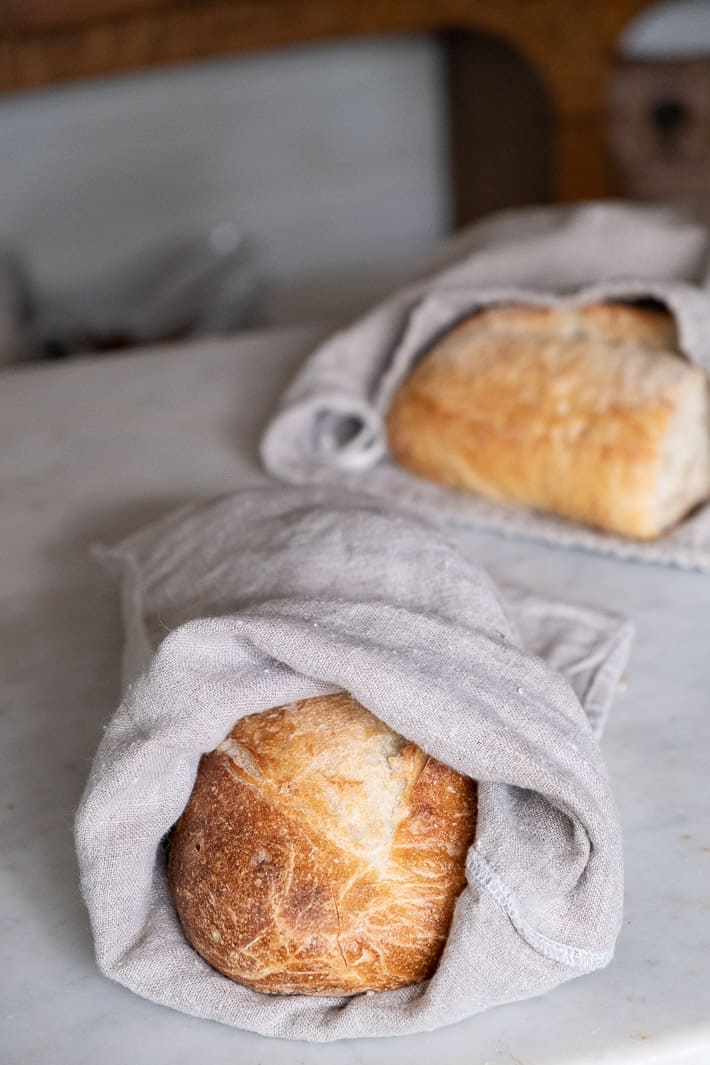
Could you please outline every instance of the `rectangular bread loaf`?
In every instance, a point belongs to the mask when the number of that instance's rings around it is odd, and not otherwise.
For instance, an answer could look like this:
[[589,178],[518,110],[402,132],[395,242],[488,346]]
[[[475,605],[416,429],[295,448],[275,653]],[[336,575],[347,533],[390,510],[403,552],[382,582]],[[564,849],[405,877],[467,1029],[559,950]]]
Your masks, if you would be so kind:
[[599,304],[580,308],[499,307],[474,315],[450,331],[425,355],[395,395],[387,417],[388,442],[393,458],[411,472],[452,487],[477,492],[493,499],[513,501],[636,538],[654,539],[710,494],[710,411],[707,376],[679,355],[674,320],[664,312],[621,305]]

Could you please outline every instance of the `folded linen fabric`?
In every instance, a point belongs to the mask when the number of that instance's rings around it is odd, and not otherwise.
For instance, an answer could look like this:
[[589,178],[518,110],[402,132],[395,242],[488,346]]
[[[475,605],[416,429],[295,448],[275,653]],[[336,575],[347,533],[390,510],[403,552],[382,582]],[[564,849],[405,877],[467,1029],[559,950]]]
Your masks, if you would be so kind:
[[710,242],[706,228],[673,210],[597,204],[574,208],[555,208],[516,212],[479,224],[451,247],[460,257],[456,264],[397,293],[360,320],[321,344],[299,371],[264,432],[261,450],[264,465],[272,475],[294,484],[333,482],[416,505],[442,521],[455,521],[650,562],[663,562],[710,572],[710,506],[704,505],[655,541],[643,542],[587,527],[559,517],[457,491],[413,476],[388,458],[384,418],[393,395],[427,347],[447,329],[474,311],[506,302],[558,307],[602,301],[652,299],[665,305],[677,320],[681,351],[710,375],[710,293],[706,271]]
[[[269,1035],[318,1041],[432,1030],[494,1005],[538,994],[610,961],[621,920],[623,878],[620,828],[598,740],[630,644],[631,628],[618,618],[496,587],[491,578],[427,521],[374,499],[328,488],[286,489],[262,485],[209,504],[183,509],[101,554],[121,580],[126,634],[125,697],[105,731],[77,817],[76,836],[82,891],[90,914],[98,963],[107,975],[149,999],[192,1014]],[[478,823],[446,947],[432,979],[405,989],[339,998],[264,995],[231,981],[206,965],[184,939],[167,886],[163,840],[188,802],[201,755],[220,744],[238,719],[250,713],[343,689],[348,691],[381,720],[434,757],[478,781]]]

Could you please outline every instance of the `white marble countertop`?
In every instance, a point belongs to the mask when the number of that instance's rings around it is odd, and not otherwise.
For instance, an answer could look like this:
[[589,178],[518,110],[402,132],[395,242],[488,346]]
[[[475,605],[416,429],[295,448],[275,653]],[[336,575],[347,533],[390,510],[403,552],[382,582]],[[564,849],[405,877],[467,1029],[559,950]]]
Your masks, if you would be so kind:
[[273,1041],[187,1017],[142,1000],[102,977],[95,967],[86,914],[79,895],[72,843],[72,819],[103,724],[117,701],[121,636],[116,591],[87,555],[91,541],[116,538],[187,498],[208,497],[260,478],[256,457],[257,433],[277,394],[317,335],[313,328],[243,336],[240,340],[21,370],[3,375],[0,384],[0,487],[2,492],[0,685],[3,730],[0,759],[0,928],[0,1061],[5,1065],[195,1065],[292,1065],[406,1062],[478,1065],[609,1065],[624,1063],[708,1065],[710,1058],[710,581],[706,576],[623,562],[480,533],[465,534],[464,544],[495,573],[548,594],[626,612],[639,628],[624,690],[617,697],[604,743],[625,827],[627,885],[625,925],[611,967],[567,984],[545,997],[495,1010],[439,1032],[402,1039],[357,1041],[320,1046]]

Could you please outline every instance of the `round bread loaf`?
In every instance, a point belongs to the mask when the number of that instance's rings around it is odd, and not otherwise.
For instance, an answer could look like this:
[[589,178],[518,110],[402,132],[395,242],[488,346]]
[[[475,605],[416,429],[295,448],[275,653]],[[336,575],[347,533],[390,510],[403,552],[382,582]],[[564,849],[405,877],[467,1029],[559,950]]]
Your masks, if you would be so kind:
[[552,513],[629,537],[648,540],[658,537],[710,495],[710,390],[706,373],[678,354],[675,321],[664,311],[609,304],[580,307],[499,306],[465,319],[435,342],[396,391],[385,419],[391,458],[413,474],[456,489]]
[[202,758],[192,795],[170,838],[168,873],[171,890],[186,938],[210,965],[234,980],[263,992],[338,995],[395,988],[418,982],[432,973],[446,941],[456,899],[465,884],[465,857],[475,832],[476,784],[432,758],[386,726],[345,692],[280,707],[242,719],[219,748]]

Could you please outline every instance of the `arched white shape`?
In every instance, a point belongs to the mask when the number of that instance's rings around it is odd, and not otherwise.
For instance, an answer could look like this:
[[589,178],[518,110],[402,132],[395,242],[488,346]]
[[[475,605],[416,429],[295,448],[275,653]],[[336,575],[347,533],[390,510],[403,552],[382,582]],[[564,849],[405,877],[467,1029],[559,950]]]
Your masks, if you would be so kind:
[[647,8],[631,21],[624,31],[619,42],[620,53],[627,58],[643,59],[652,58],[675,58],[695,56],[710,56],[710,0],[664,0]]

